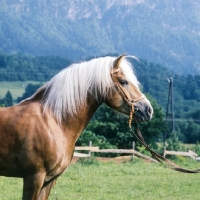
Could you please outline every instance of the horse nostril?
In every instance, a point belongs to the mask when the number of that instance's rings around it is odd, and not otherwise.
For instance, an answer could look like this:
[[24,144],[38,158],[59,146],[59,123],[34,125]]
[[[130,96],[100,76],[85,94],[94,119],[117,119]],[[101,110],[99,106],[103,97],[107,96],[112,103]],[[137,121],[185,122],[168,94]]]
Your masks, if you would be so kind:
[[153,110],[151,107],[148,107],[147,110],[147,114],[150,115],[152,114]]

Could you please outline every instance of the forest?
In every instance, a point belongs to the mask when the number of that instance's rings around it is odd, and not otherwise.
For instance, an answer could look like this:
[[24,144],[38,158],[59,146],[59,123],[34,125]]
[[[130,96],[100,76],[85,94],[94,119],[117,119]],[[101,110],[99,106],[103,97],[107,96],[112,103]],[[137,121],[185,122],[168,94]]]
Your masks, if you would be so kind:
[[[136,74],[141,84],[141,89],[149,98],[154,109],[154,116],[151,122],[146,122],[140,125],[141,129],[145,136],[146,141],[156,148],[156,142],[163,142],[163,133],[167,133],[168,138],[172,137],[176,140],[176,136],[181,141],[185,143],[198,143],[200,139],[200,75],[196,75],[180,76],[160,65],[143,60],[138,61],[131,58]],[[51,77],[64,68],[70,65],[71,61],[65,58],[56,56],[47,56],[37,57],[20,54],[6,54],[0,53],[0,81],[21,81],[28,80],[44,82],[48,81]],[[131,143],[134,139],[127,126],[127,119],[115,113],[104,105],[97,112],[90,123],[77,142],[78,145],[87,145],[90,139],[92,140],[94,145],[98,145],[102,148],[106,148],[110,147],[115,148],[131,148]],[[166,109],[168,97],[169,82],[168,81],[169,78],[173,78],[173,86],[175,114],[175,133],[171,134],[170,122],[166,122]],[[23,95],[18,98],[18,102],[32,95],[41,85],[28,84]],[[12,106],[13,104],[12,94],[8,91],[5,96],[0,101],[0,106]]]
[[47,81],[56,73],[62,69],[70,64],[69,60],[65,58],[56,56],[42,56],[38,57],[30,56],[26,56],[20,53],[16,54],[8,54],[0,53],[0,81],[23,81],[30,80],[35,81],[33,80],[40,81]]

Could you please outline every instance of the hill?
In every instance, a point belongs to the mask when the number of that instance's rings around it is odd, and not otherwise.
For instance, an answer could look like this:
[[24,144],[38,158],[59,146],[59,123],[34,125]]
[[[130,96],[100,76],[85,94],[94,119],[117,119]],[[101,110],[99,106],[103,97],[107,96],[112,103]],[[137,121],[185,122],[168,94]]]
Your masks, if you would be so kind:
[[9,1],[0,1],[0,51],[5,52],[18,52],[40,56],[49,55],[55,55],[67,57],[71,60],[81,60],[91,56],[98,56],[113,53],[125,53],[134,55],[138,57],[155,63],[159,63],[174,71],[179,74],[200,74],[200,13],[199,15],[200,2],[196,1],[189,1],[147,0],[127,1],[109,0],[101,1],[77,0],[73,1],[67,0],[48,0],[31,0],[23,1],[9,0]]

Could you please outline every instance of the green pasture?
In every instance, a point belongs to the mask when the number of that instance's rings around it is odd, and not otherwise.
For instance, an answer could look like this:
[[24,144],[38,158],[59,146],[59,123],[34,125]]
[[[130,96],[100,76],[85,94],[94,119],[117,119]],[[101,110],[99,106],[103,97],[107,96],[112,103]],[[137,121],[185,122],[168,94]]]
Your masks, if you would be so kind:
[[[132,162],[118,164],[110,162],[106,163],[94,161],[84,161],[71,165],[65,173],[60,177],[59,177],[56,185],[51,192],[49,199],[52,200],[131,200],[135,199],[140,200],[196,200],[200,200],[199,184],[200,186],[200,174],[185,174],[173,171],[162,166],[161,165],[147,162],[135,158]],[[12,178],[0,177],[0,199],[3,200],[15,199],[16,200],[21,199],[22,187],[22,180]],[[188,168],[198,168],[200,164],[198,162],[184,158],[180,158],[179,164]]]
[[25,88],[29,83],[36,84],[40,83],[39,82],[33,81],[27,81],[23,82],[17,81],[15,82],[0,82],[0,98],[3,98],[6,94],[8,90],[10,91],[14,100],[18,99],[17,98],[17,97],[22,96],[23,92],[24,94]]

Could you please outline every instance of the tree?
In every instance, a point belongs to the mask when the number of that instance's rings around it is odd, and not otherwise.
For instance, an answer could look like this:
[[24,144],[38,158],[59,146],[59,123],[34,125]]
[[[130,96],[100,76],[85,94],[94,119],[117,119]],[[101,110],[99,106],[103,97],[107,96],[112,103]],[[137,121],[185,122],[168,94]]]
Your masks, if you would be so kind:
[[6,68],[7,64],[6,56],[5,55],[1,55],[0,53],[0,68]]
[[168,150],[172,150],[176,151],[180,150],[180,143],[177,132],[173,131],[170,136],[167,140],[167,148]]
[[25,89],[25,91],[22,96],[17,98],[18,103],[19,102],[29,97],[34,93],[35,93],[35,91],[42,85],[40,84],[31,84],[31,83],[27,85]]
[[156,141],[159,141],[162,137],[163,133],[167,131],[167,126],[165,118],[165,114],[162,109],[157,103],[156,100],[155,100],[150,97],[148,97],[154,110],[153,116],[152,120],[141,124],[140,127],[142,133],[144,133],[144,138],[147,144],[151,144],[152,147],[156,149],[157,148]]
[[11,92],[8,90],[4,98],[4,103],[6,107],[11,106],[13,106],[13,100]]
[[6,107],[14,105],[13,104],[13,100],[11,92],[8,90],[4,98],[2,99],[0,99],[0,107]]

